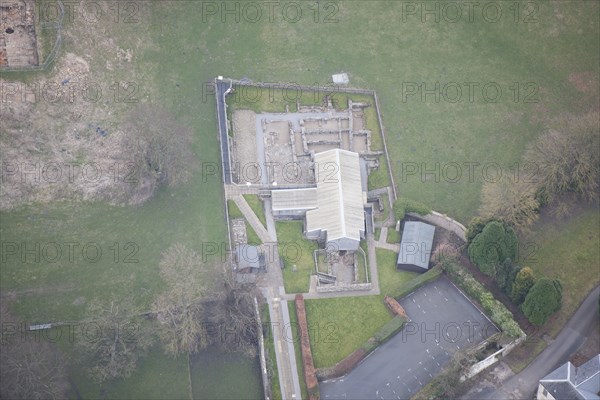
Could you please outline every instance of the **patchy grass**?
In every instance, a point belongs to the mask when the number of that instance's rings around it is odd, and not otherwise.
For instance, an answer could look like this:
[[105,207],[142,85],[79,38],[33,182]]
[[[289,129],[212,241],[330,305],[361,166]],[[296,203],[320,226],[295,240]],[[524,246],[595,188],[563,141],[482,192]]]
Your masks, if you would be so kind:
[[[303,235],[303,225],[302,221],[277,221],[276,224],[277,237],[279,245],[279,254],[284,263],[283,276],[285,289],[287,293],[303,293],[308,292],[310,281],[310,276],[315,273],[313,253],[317,248],[317,243],[306,239]],[[292,270],[294,265],[296,266],[296,271]]]
[[387,233],[387,243],[394,244],[400,243],[401,239],[401,234],[392,227],[389,227]]
[[374,237],[375,241],[379,241],[381,233],[381,228],[375,228],[374,235]]
[[[263,398],[262,380],[255,377],[261,372],[258,357],[252,359],[235,352],[223,352],[214,347],[209,347],[191,358],[191,367],[192,387],[194,399],[249,399]],[[236,384],[230,383],[234,376]],[[179,398],[174,396],[171,398]]]
[[360,296],[358,297],[335,298],[314,300],[305,300],[306,310],[311,343],[311,347],[316,368],[329,367],[340,361],[354,351],[383,326],[393,318],[383,304],[381,296]]
[[260,199],[258,195],[250,194],[244,194],[243,196],[262,224],[266,230],[266,219],[263,202]]
[[356,252],[358,273],[358,282],[362,283],[366,283],[367,281],[368,269],[368,263],[366,251],[363,255],[363,252],[359,250],[359,251]]
[[270,316],[268,306],[266,303],[262,308],[262,319],[263,327],[268,328],[264,330],[264,340],[265,346],[267,367],[271,389],[272,400],[281,400],[282,396],[280,386],[276,360],[274,340],[272,329],[270,322]]
[[127,379],[119,379],[103,385],[97,385],[86,377],[81,369],[73,369],[70,373],[76,383],[77,389],[81,398],[92,399],[106,398],[113,399],[189,399],[188,368],[188,361],[187,356],[180,356],[176,358],[167,357],[160,347],[154,347],[139,365],[138,369]]
[[390,214],[391,211],[392,213],[392,208],[389,203],[389,195],[388,197],[387,194],[382,196],[382,198],[383,208],[384,208],[382,213],[377,213],[374,217],[374,221],[377,222],[383,222],[387,220]]
[[597,269],[600,264],[600,212],[595,208],[585,211],[575,217],[563,222],[542,222],[533,228],[535,236],[522,242],[521,249],[529,241],[533,242],[537,248],[534,254],[529,254],[527,258],[530,262],[525,264],[531,267],[538,276],[545,276],[560,280],[563,286],[563,300],[562,307],[549,321],[546,326],[550,335],[555,337],[592,289],[600,283],[600,276]]
[[301,391],[301,399],[308,399],[308,393],[305,379],[304,378],[304,366],[302,360],[301,346],[300,342],[299,333],[299,327],[296,314],[295,301],[288,301],[288,306],[290,318],[290,326],[297,331],[294,338],[294,347],[296,363],[299,379],[299,383]]
[[245,220],[247,239],[248,243],[256,245],[262,244],[262,241],[251,225],[250,225],[237,205],[233,200],[227,200],[229,217],[231,221],[231,219],[244,218]]
[[516,348],[505,358],[505,362],[508,364],[512,371],[516,374],[520,372],[524,369],[547,347],[547,343],[543,339],[536,337],[526,339],[525,343],[522,344]]
[[397,253],[386,249],[376,248],[376,254],[379,277],[380,288],[382,295],[387,295],[394,296],[395,292],[405,283],[408,282],[419,275],[417,272],[401,271],[396,269],[397,257]]

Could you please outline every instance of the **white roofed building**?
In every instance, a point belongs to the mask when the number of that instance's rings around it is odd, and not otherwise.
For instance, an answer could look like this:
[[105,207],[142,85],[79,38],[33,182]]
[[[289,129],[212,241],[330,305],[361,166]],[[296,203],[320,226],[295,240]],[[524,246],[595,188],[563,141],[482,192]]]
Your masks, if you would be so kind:
[[308,239],[324,240],[332,250],[357,250],[361,239],[365,234],[365,220],[366,190],[361,174],[360,158],[358,153],[337,149],[334,149],[314,154],[316,188],[311,188],[272,190],[272,207],[274,216],[281,218],[291,218],[305,216],[305,233]]

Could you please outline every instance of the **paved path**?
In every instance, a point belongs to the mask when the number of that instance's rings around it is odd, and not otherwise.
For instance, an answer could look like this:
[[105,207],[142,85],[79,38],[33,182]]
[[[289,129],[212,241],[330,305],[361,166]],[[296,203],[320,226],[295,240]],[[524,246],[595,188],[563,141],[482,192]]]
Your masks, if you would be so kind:
[[387,243],[387,238],[388,228],[385,226],[381,228],[381,232],[380,234],[379,241],[375,241],[375,247],[384,249],[396,252],[397,254],[400,250],[400,244],[397,243],[393,244]]
[[241,194],[236,194],[232,198],[248,222],[257,234],[263,243],[262,247],[266,254],[267,272],[259,277],[259,283],[263,294],[268,303],[275,350],[280,387],[283,399],[301,399],[301,394],[293,341],[293,337],[290,328],[290,321],[287,303],[289,299],[285,294],[281,269],[279,262],[279,255],[273,219],[270,208],[266,206],[266,217],[268,230],[264,227],[245,199]]
[[483,390],[478,392],[470,391],[465,398],[492,399],[528,399],[532,397],[537,388],[539,380],[567,361],[583,344],[592,329],[599,329],[598,304],[598,297],[600,293],[600,286],[594,289],[587,297],[559,334],[530,365],[518,374],[512,376],[501,384],[501,387],[493,391],[487,391]]
[[257,234],[263,243],[275,242],[277,237],[272,237],[270,233],[267,231],[251,208],[245,199],[242,195],[237,195],[232,198],[235,203],[238,207],[248,222]]
[[238,185],[232,184],[230,185],[225,185],[225,192],[226,198],[230,199],[237,195],[250,194],[260,194],[261,188],[256,185],[249,185],[251,186],[243,185]]

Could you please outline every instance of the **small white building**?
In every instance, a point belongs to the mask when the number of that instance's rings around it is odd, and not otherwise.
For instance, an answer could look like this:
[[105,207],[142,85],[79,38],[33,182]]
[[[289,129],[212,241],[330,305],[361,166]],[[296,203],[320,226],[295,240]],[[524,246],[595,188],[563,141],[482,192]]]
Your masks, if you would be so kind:
[[349,78],[347,73],[340,73],[336,74],[333,74],[332,76],[332,80],[334,84],[341,84],[345,85],[349,84]]

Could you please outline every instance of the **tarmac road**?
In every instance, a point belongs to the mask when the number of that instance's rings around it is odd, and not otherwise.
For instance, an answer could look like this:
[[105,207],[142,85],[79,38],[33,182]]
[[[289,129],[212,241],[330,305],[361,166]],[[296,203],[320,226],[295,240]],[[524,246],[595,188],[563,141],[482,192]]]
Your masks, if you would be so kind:
[[538,386],[538,381],[564,363],[579,349],[593,329],[600,329],[600,319],[598,309],[598,298],[600,294],[600,285],[590,293],[553,342],[547,346],[544,350],[527,368],[503,382],[500,388],[488,393],[482,392],[477,395],[477,399],[496,399],[500,400],[513,399],[531,399]]

